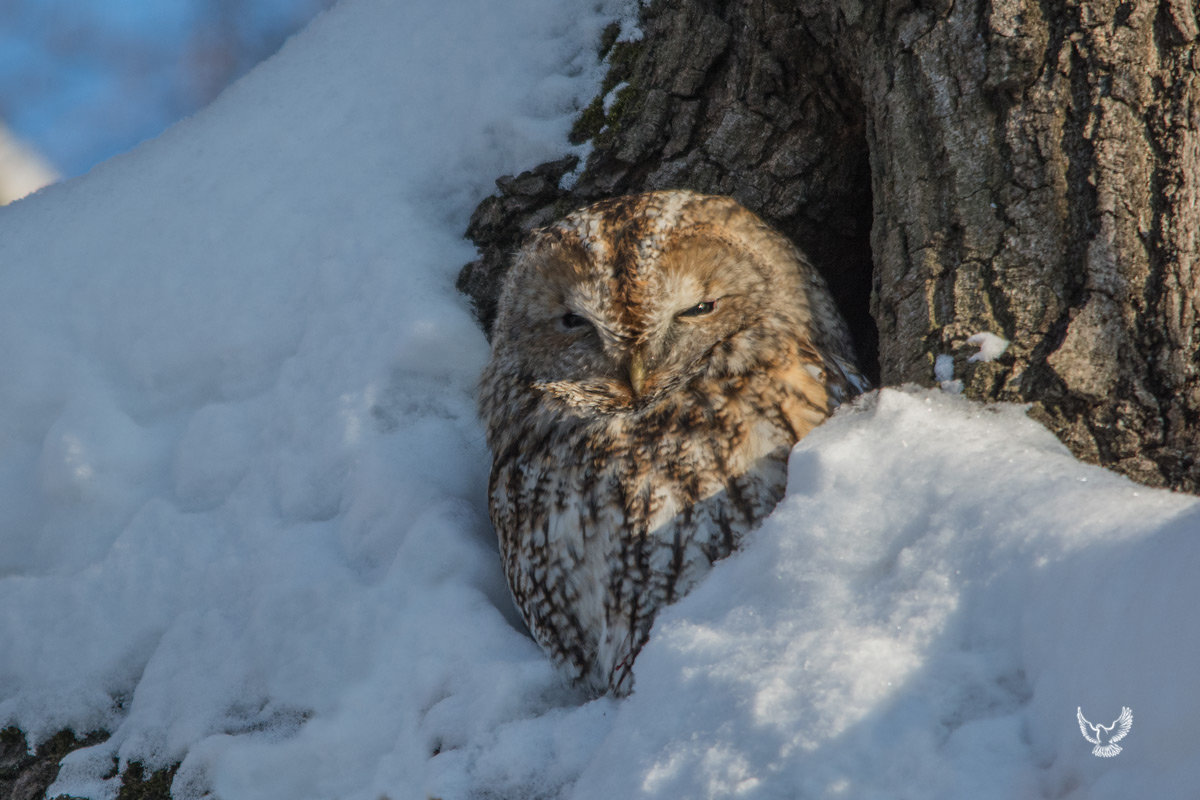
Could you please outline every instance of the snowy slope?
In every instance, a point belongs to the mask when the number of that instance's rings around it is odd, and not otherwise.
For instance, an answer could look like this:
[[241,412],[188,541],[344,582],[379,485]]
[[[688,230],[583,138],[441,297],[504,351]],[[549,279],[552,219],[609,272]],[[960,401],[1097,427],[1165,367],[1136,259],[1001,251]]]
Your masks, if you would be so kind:
[[[980,407],[948,394],[884,390],[822,426],[798,445],[790,462],[788,495],[745,552],[718,567],[711,579],[666,615],[639,661],[638,695],[618,711],[612,730],[581,780],[577,797],[902,797],[906,798],[1193,797],[1200,778],[1195,742],[1200,695],[1194,666],[1200,658],[1200,630],[1190,612],[1200,597],[1193,578],[1200,561],[1200,502],[1152,490],[1080,463],[1018,407]],[[1125,752],[1110,760],[1093,758],[1075,720],[1080,705],[1090,720],[1109,725],[1126,705],[1136,714]],[[638,768],[615,773],[606,765],[628,761]]]
[[[18,724],[36,740],[64,727],[111,730],[111,740],[69,757],[51,794],[112,798],[111,758],[181,765],[175,797],[267,798],[654,797],[1188,797],[1200,782],[1198,586],[1200,505],[1076,463],[1051,436],[1013,408],[981,408],[951,395],[886,391],[819,428],[794,453],[788,498],[750,543],[665,616],[640,660],[632,698],[585,703],[561,685],[516,618],[503,585],[483,497],[488,462],[471,395],[487,349],[452,281],[473,250],[460,238],[470,211],[496,177],[562,154],[573,112],[599,85],[593,41],[624,3],[346,0],[195,118],[86,176],[0,210],[0,642],[0,725]],[[1130,705],[1136,722],[1118,757],[1094,758],[1075,721],[1076,707],[1103,724]]]

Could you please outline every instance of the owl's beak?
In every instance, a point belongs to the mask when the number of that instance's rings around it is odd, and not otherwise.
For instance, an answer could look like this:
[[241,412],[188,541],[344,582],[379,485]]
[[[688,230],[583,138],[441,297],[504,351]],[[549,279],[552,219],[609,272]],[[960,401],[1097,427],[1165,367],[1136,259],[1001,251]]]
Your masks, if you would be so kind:
[[629,383],[635,398],[641,395],[644,389],[646,374],[644,355],[639,351],[635,351],[631,354],[628,367]]

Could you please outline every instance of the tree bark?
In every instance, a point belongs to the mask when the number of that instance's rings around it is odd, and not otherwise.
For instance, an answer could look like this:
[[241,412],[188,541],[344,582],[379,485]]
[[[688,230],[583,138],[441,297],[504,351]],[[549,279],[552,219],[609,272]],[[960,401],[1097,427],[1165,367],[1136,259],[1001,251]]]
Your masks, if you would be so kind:
[[[828,278],[856,337],[864,367],[884,384],[933,384],[935,358],[950,354],[969,397],[1023,402],[1076,453],[1152,485],[1200,491],[1200,381],[1197,377],[1200,223],[1200,58],[1196,0],[1036,2],[1032,0],[931,0],[909,3],[874,0],[750,1],[660,0],[643,9],[640,42],[603,43],[611,71],[599,98],[581,114],[576,135],[593,143],[585,168],[569,190],[558,182],[574,165],[565,160],[500,183],[501,192],[481,205],[468,232],[481,247],[481,259],[465,268],[460,284],[473,298],[486,328],[506,256],[524,231],[601,197],[658,188],[686,188],[733,195],[796,240]],[[994,332],[1012,343],[997,362],[970,361],[969,335]]]

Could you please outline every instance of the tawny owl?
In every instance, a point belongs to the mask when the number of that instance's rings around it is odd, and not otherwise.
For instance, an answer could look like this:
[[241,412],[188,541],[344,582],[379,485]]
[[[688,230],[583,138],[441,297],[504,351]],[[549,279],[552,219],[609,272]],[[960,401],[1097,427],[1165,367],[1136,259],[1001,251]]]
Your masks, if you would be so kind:
[[849,337],[821,278],[794,245],[730,198],[670,190],[608,200],[568,215],[561,223],[535,231],[516,257],[501,291],[490,359],[481,379],[480,409],[493,459],[489,490],[490,510],[511,592],[534,638],[569,677],[594,693],[626,694],[632,687],[632,661],[647,640],[657,610],[682,595],[774,508],[785,491],[787,457],[793,444],[866,384],[853,365]]

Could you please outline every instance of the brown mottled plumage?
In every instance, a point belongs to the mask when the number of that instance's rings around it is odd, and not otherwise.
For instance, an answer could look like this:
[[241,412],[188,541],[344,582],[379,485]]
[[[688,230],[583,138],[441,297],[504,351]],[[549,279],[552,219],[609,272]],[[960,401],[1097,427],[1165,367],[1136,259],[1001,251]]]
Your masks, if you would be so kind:
[[682,595],[772,510],[785,492],[787,455],[795,442],[830,414],[839,401],[861,390],[866,382],[853,367],[848,335],[821,279],[797,248],[732,199],[677,191],[617,198],[577,211],[554,226],[536,230],[518,254],[501,290],[491,360],[482,376],[480,407],[494,459],[489,489],[491,515],[512,594],[536,640],[569,677],[595,693],[631,691],[633,660],[646,641],[657,609]]

